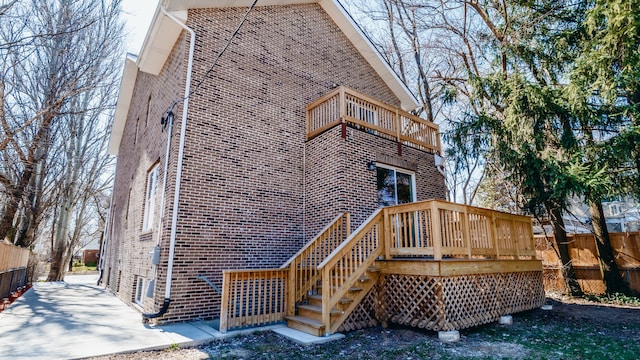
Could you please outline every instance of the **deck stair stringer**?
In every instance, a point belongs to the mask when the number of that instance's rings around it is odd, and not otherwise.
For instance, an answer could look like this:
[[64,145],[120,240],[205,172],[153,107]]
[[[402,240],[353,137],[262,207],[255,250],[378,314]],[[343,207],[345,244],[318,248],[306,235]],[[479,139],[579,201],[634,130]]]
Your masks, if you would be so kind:
[[[321,284],[319,290],[322,297],[322,323],[325,328],[325,336],[332,335],[357,307],[376,283],[378,271],[374,265],[377,259],[383,255],[383,209],[378,209],[318,266],[318,270],[321,274]],[[335,316],[331,316],[333,308],[341,308],[342,313]]]
[[341,309],[341,313],[334,317],[332,315],[329,331],[325,335],[333,334],[348,318],[372,289],[373,289],[379,278],[379,268],[374,265],[367,267],[365,272],[362,276],[358,277],[354,284],[345,292],[343,296],[339,298],[336,304],[332,308],[332,309],[336,308]]

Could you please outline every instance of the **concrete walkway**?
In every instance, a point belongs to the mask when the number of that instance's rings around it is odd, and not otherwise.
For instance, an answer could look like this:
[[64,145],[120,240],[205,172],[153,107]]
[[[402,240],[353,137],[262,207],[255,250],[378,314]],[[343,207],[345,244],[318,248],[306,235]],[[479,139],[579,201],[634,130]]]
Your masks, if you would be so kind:
[[25,359],[67,359],[89,357],[116,353],[167,348],[175,344],[183,347],[196,345],[210,341],[221,336],[219,332],[203,323],[184,323],[155,327],[142,324],[141,314],[128,306],[103,288],[95,285],[98,276],[88,276],[66,276],[64,282],[37,283],[0,314],[0,358]]

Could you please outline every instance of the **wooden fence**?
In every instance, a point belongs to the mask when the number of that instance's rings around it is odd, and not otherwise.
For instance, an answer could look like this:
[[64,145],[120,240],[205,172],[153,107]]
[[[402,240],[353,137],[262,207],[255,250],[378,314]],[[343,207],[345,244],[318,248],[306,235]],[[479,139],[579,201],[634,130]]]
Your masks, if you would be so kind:
[[0,297],[3,298],[8,297],[8,295],[19,287],[26,285],[27,277],[27,269],[30,251],[26,249],[4,243],[0,243]]
[[307,137],[310,139],[327,130],[342,123],[351,125],[356,128],[365,130],[373,134],[422,150],[434,153],[440,153],[441,149],[438,125],[372,98],[347,87],[341,86],[323,96],[307,106]]
[[[597,249],[594,234],[574,234],[568,236],[568,244],[570,256],[579,282],[584,292],[594,294],[604,293],[605,289],[598,263]],[[640,233],[610,233],[610,239],[621,275],[633,290],[640,292]],[[536,235],[536,247],[539,259],[543,260],[545,289],[549,291],[565,291],[565,284],[562,271],[562,265],[556,253],[557,246],[553,234],[548,237],[549,243],[543,235]]]

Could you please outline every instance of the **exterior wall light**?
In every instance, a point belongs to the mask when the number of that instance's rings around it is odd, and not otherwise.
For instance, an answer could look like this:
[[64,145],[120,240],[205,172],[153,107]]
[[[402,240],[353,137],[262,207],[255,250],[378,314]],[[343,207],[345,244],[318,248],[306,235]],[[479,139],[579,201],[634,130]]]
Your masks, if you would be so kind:
[[369,161],[367,164],[367,169],[370,171],[375,171],[376,169],[376,165],[374,161]]

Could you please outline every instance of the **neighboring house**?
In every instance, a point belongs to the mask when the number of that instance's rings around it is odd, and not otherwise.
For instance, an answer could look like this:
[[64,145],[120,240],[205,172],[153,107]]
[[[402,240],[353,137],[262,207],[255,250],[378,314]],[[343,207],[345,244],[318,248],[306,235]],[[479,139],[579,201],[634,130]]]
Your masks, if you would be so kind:
[[[446,197],[444,178],[433,161],[440,149],[437,128],[402,114],[419,106],[414,97],[336,0],[272,0],[259,2],[216,66],[211,66],[252,1],[162,0],[155,14],[139,56],[127,55],[110,143],[110,152],[118,156],[110,221],[101,260],[101,282],[148,317],[169,321],[219,317],[223,269],[279,267],[341,212],[349,211],[355,229],[380,206]],[[335,90],[345,97],[342,110],[351,112],[362,123],[314,123],[313,102]],[[432,134],[399,139],[401,128],[385,134],[392,126],[381,110],[384,106],[392,116],[401,116],[404,125],[434,130]],[[319,111],[336,111],[336,105]],[[166,123],[173,118],[173,128]]]
[[[602,206],[608,231],[611,232],[638,232],[640,224],[640,212],[637,201],[631,197],[626,198],[620,198],[609,201],[603,202]],[[592,231],[591,218],[588,207],[582,199],[575,198],[570,200],[568,214],[564,216],[564,221],[568,228],[568,232],[575,233],[587,233]]]

